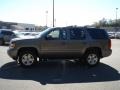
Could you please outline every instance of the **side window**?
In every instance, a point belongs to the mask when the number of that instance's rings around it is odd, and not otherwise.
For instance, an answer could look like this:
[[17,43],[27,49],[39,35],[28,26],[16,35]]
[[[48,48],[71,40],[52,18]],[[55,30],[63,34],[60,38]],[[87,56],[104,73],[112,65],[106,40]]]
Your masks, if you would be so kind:
[[52,40],[56,40],[60,39],[60,30],[58,29],[59,30],[54,30],[47,35],[47,39]]
[[62,39],[63,40],[67,40],[67,31],[63,29],[62,31],[61,29],[62,33],[61,31]]
[[14,33],[10,31],[9,30],[8,35],[13,35]]
[[14,33],[10,31],[2,31],[2,34],[7,35],[12,35]]
[[0,32],[4,35],[5,35],[5,32],[3,31]]
[[73,28],[75,29],[71,29],[70,32],[70,39],[73,40],[81,40],[85,39],[85,34],[84,30],[83,30],[79,28]]
[[90,28],[92,29],[87,29],[87,30],[92,38],[95,39],[108,39],[108,35],[105,30],[101,29],[94,29]]
[[2,31],[3,36],[4,35],[8,35],[7,31]]

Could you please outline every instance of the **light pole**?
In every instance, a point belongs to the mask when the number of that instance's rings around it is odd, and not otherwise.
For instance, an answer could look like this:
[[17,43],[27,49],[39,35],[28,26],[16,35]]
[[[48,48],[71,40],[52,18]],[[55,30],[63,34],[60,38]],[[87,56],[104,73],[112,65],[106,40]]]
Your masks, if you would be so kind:
[[46,11],[46,27],[47,27],[48,15],[48,11]]
[[54,20],[54,26],[56,26],[56,17]]
[[116,34],[118,30],[117,25],[118,27],[117,16],[117,12],[118,8],[116,8],[116,24],[115,35],[114,35],[116,39]]
[[54,26],[54,0],[53,1],[53,28]]
[[117,12],[118,8],[116,8],[116,28],[117,26]]

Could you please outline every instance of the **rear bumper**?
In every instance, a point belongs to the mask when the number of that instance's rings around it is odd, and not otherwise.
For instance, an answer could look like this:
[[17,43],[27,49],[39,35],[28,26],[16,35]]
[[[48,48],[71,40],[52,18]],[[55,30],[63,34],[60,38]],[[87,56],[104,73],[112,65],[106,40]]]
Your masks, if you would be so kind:
[[102,52],[102,56],[105,57],[107,57],[111,55],[112,54],[112,50],[110,49],[106,49],[108,50],[105,50]]

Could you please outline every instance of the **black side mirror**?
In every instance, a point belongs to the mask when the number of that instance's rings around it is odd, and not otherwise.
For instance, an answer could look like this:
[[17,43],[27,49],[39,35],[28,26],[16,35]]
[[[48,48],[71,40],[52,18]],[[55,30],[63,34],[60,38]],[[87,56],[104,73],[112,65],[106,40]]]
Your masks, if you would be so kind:
[[48,35],[44,38],[47,40],[52,40],[53,39],[51,35]]

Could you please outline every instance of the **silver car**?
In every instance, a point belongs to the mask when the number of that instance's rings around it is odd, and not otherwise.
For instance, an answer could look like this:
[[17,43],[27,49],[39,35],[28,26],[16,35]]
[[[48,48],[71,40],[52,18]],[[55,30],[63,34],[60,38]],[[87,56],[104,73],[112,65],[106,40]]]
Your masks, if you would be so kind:
[[16,36],[11,30],[5,29],[0,29],[0,45],[4,45],[5,43],[9,43],[11,39],[15,38]]

